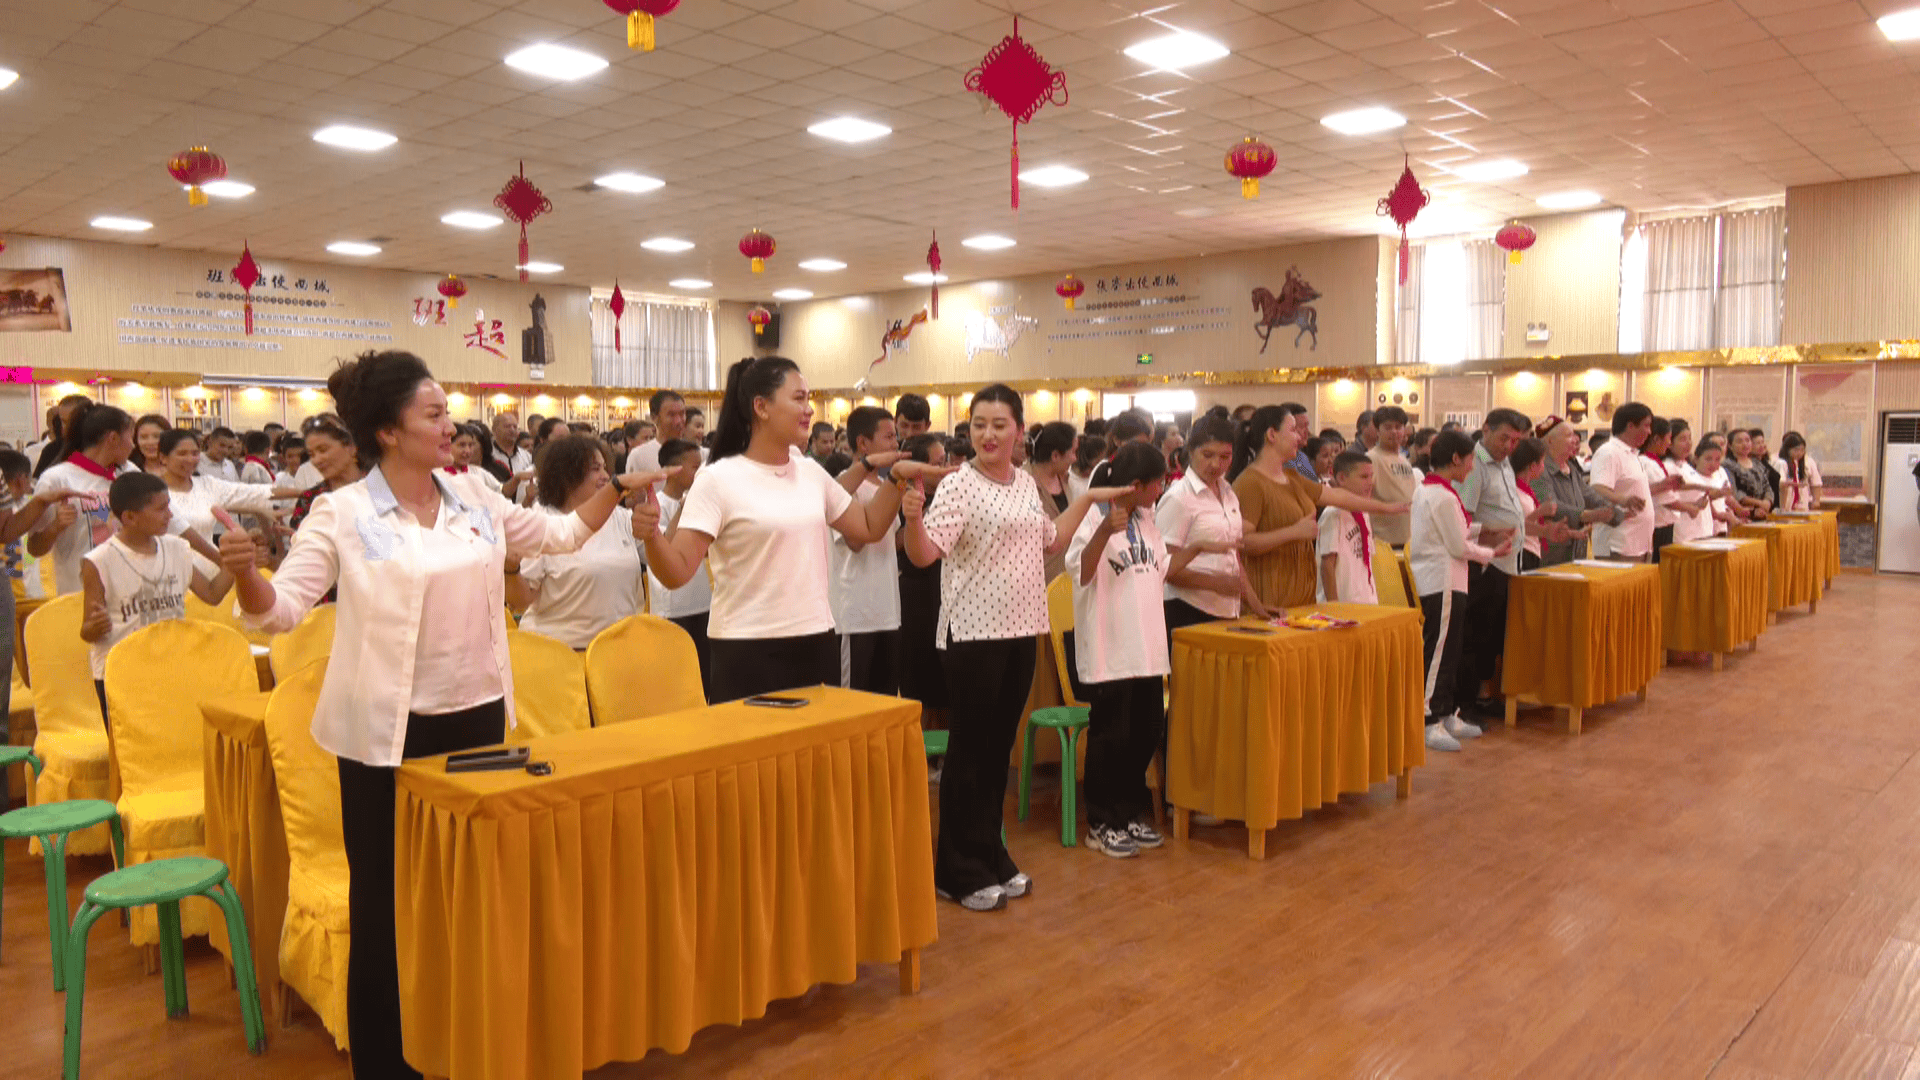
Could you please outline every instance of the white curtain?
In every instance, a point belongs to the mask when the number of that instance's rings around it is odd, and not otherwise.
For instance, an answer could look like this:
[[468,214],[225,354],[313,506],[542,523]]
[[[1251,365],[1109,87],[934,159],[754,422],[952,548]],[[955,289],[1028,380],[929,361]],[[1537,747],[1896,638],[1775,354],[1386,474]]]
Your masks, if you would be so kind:
[[1646,285],[1642,337],[1644,351],[1693,350],[1712,348],[1714,336],[1714,303],[1717,275],[1718,219],[1714,216],[1655,222],[1640,226],[1646,249]]
[[[1407,293],[1417,292],[1419,305],[1412,334],[1404,334],[1399,352],[1402,362],[1446,365],[1501,356],[1503,352],[1506,256],[1491,240],[1441,240],[1413,248],[1418,277],[1410,272]],[[1407,344],[1417,344],[1417,354],[1409,357]]]
[[1469,241],[1463,244],[1465,280],[1465,307],[1463,357],[1467,360],[1497,358],[1504,353],[1505,314],[1504,310],[1507,261],[1507,253],[1490,239]]
[[1465,359],[1466,261],[1463,245],[1454,239],[1423,244],[1424,264],[1419,284],[1420,308],[1418,323],[1419,362],[1432,365],[1454,365]]
[[1397,285],[1396,360],[1400,365],[1420,364],[1420,321],[1421,287],[1425,258],[1425,244],[1414,244],[1409,247],[1407,282]]
[[1715,346],[1720,347],[1768,346],[1780,344],[1783,290],[1786,260],[1784,206],[1730,214],[1723,216],[1720,285],[1715,321]]
[[655,302],[628,301],[619,325],[619,346],[616,350],[615,320],[605,298],[592,299],[592,375],[595,385],[611,387],[659,387],[683,390],[715,389],[712,313],[706,306]]

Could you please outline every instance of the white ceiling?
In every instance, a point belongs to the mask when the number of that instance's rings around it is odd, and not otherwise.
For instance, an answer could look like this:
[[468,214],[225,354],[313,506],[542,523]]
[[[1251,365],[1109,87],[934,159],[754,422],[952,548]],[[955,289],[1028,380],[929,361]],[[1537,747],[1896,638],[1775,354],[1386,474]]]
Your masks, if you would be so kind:
[[[659,23],[657,52],[627,51],[622,18],[591,0],[0,0],[0,62],[23,77],[0,97],[0,232],[126,240],[88,227],[97,214],[135,215],[156,225],[128,242],[263,255],[440,272],[513,274],[513,226],[475,233],[440,224],[445,211],[486,208],[521,159],[556,207],[530,230],[534,258],[565,264],[551,280],[665,293],[671,277],[710,278],[721,298],[758,298],[794,285],[825,295],[902,286],[901,275],[920,268],[931,227],[954,279],[1036,273],[1383,230],[1374,210],[1408,155],[1436,198],[1433,223],[1485,224],[1537,210],[1535,196],[1585,187],[1640,211],[1779,196],[1785,186],[1920,171],[1920,43],[1890,45],[1872,19],[1918,0],[1046,0],[1022,8],[1022,34],[1069,79],[1070,104],[1046,108],[1020,133],[1023,164],[1069,163],[1093,174],[1085,185],[1050,191],[1026,185],[1020,212],[1007,208],[1009,122],[962,88],[962,76],[1011,26],[1005,4],[965,0],[689,0]],[[257,194],[193,210],[163,171],[170,154],[196,143],[212,146]],[[1184,74],[1148,71],[1120,50],[1170,27],[1206,32],[1234,54]],[[613,66],[579,83],[554,84],[503,66],[506,53],[543,39],[594,51]],[[1226,149],[1249,131],[1275,146],[1281,166],[1250,203],[1220,165]],[[1321,127],[1321,115],[1361,105],[1389,105],[1411,119],[1402,130],[1352,139]],[[401,141],[385,152],[363,155],[313,144],[312,131],[342,121],[387,129]],[[806,125],[842,113],[880,120],[895,130],[878,143],[847,147],[805,134]],[[1488,157],[1519,157],[1533,170],[1518,180],[1468,185],[1441,167]],[[653,174],[668,186],[646,196],[580,189],[615,169]],[[734,244],[755,225],[780,241],[767,274],[752,276]],[[961,238],[990,230],[1018,238],[1019,247],[989,254],[961,247]],[[665,233],[696,241],[696,250],[674,257],[641,250],[640,240]],[[384,253],[365,260],[328,255],[326,244],[376,238]],[[839,273],[811,274],[795,264],[822,255],[850,264]]]

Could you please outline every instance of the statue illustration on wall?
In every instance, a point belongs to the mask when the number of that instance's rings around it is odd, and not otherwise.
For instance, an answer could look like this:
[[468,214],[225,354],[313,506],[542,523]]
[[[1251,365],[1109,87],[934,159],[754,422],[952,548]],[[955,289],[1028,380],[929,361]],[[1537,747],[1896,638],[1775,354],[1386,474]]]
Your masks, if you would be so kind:
[[522,331],[522,362],[540,372],[556,355],[553,336],[546,319],[547,302],[537,292],[530,304],[532,326]]
[[1321,298],[1322,294],[1300,275],[1297,267],[1289,267],[1278,296],[1264,287],[1256,287],[1252,293],[1252,302],[1259,319],[1254,328],[1262,342],[1261,353],[1265,353],[1274,329],[1289,326],[1298,326],[1294,346],[1298,346],[1302,335],[1312,335],[1311,349],[1317,350],[1317,311],[1309,302]]
[[[967,312],[964,318],[966,358],[970,364],[977,354],[985,352],[997,353],[1004,358],[1008,357],[1013,346],[1027,331],[1037,329],[1039,319],[1019,315],[1009,308],[995,308],[991,313]],[[1005,317],[995,318],[1003,313]]]

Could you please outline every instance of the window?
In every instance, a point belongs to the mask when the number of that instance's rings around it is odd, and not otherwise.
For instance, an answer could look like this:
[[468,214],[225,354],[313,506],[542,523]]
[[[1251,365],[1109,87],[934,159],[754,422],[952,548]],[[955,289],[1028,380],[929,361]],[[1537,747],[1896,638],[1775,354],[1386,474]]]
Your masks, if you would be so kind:
[[683,390],[712,389],[716,386],[714,367],[715,345],[711,311],[707,306],[665,302],[628,302],[619,326],[617,350],[614,318],[605,297],[595,296],[592,301],[592,374],[594,385],[616,387],[665,387]]
[[1636,225],[1624,244],[1622,258],[1619,346],[1622,353],[1778,345],[1785,266],[1785,208],[1774,208],[1649,222]]
[[1506,255],[1490,240],[1446,240],[1431,242],[1414,249],[1407,290],[1410,294],[1417,284],[1419,304],[1413,327],[1402,326],[1403,340],[1417,341],[1417,358],[1408,358],[1404,343],[1400,351],[1401,362],[1445,365],[1500,356],[1503,352]]

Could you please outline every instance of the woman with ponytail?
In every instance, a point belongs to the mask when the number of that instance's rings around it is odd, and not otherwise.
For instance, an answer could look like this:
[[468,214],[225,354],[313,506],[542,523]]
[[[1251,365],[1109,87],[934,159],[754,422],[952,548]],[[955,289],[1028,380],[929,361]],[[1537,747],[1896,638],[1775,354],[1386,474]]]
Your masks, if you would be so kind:
[[681,506],[671,537],[661,535],[661,508],[650,490],[634,512],[634,530],[645,542],[648,569],[670,590],[683,587],[710,557],[714,583],[708,630],[713,683],[706,696],[717,702],[818,684],[840,685],[840,645],[829,600],[829,527],[862,546],[884,540],[899,509],[904,486],[945,473],[893,451],[863,456],[850,467],[858,483],[874,472],[884,481],[871,500],[857,500],[804,452],[814,419],[805,380],[793,360],[774,356],[739,360],[730,368],[709,461],[699,470]]
[[72,394],[60,399],[52,411],[46,441],[35,464],[34,476],[36,480],[52,467],[66,462],[72,454],[82,449],[74,443],[74,422],[81,409],[95,403],[83,394]]
[[[40,519],[27,541],[27,552],[37,558],[53,555],[56,596],[81,591],[81,557],[117,530],[106,499],[113,479],[121,472],[136,471],[127,461],[134,448],[132,419],[124,410],[80,398],[60,422],[63,439],[48,449],[59,457],[40,474],[35,491],[51,496],[63,492],[77,492],[51,516]],[[63,412],[74,398],[61,402]]]

